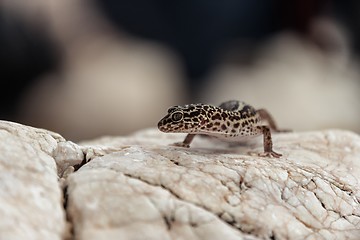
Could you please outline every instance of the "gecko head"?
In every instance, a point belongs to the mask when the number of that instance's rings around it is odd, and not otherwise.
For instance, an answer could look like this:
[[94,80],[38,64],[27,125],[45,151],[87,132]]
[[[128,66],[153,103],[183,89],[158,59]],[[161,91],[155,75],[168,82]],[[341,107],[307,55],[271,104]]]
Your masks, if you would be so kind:
[[167,115],[160,120],[158,124],[158,129],[163,132],[178,132],[187,133],[196,132],[199,127],[204,123],[204,116],[200,117],[201,113],[200,109],[203,104],[190,104],[192,105],[178,106],[169,107]]

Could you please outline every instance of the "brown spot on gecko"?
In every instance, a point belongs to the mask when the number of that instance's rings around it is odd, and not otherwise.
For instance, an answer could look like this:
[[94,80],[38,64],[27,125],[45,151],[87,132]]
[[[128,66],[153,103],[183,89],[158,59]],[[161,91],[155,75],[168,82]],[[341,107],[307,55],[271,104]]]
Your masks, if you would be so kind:
[[190,113],[190,117],[194,117],[200,114],[200,111],[195,111]]
[[213,116],[212,117],[211,119],[214,120],[221,120],[221,117],[219,113],[217,113]]
[[229,115],[225,112],[223,112],[222,111],[221,116],[224,122],[225,120],[226,122],[226,120],[228,116]]

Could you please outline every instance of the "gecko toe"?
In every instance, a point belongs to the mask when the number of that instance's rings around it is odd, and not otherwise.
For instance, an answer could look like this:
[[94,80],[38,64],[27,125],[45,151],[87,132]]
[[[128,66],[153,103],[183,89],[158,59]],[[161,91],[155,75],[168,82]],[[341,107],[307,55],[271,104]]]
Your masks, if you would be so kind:
[[260,157],[271,157],[278,158],[282,156],[282,154],[274,152],[275,151],[268,151],[270,152],[266,152],[258,154]]

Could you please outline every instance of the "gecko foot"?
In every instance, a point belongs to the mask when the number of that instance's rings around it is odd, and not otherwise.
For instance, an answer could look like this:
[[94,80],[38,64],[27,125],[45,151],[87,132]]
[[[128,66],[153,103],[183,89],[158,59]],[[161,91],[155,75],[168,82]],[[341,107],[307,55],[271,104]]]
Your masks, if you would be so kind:
[[277,153],[273,151],[268,151],[266,152],[257,154],[261,157],[273,157],[278,158],[282,156],[282,154]]
[[175,142],[177,143],[170,144],[170,146],[174,146],[188,148],[190,147],[190,145],[182,142]]

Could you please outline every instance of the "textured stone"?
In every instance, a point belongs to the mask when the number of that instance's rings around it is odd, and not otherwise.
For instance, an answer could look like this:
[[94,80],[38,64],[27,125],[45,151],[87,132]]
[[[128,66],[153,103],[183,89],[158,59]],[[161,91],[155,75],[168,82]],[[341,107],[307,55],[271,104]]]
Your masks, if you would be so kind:
[[109,137],[82,143],[89,162],[68,178],[68,212],[78,239],[108,239],[112,237],[131,239],[173,239],[233,239],[267,239],[271,238],[282,239],[358,239],[360,235],[360,184],[360,139],[358,135],[344,131],[330,131],[274,135],[274,149],[284,154],[281,159],[261,158],[246,152],[262,152],[262,145],[255,140],[246,146],[231,147],[203,138],[196,138],[192,147],[188,149],[168,146],[168,144],[182,139],[183,134],[163,134],[154,129],[137,133],[130,137],[113,138]]
[[[182,140],[184,134],[165,134],[154,129],[144,130],[127,137],[105,137],[77,144],[67,141],[57,134],[45,130],[32,128],[18,124],[0,121],[0,239],[203,239],[360,239],[360,137],[352,132],[334,130],[274,135],[274,150],[284,154],[280,159],[258,157],[257,153],[262,152],[261,138],[252,140],[245,145],[232,146],[205,138],[196,137],[190,149],[174,147],[168,144]],[[63,203],[62,190],[66,197]]]
[[8,240],[13,239],[64,239],[67,232],[65,216],[65,212],[62,206],[62,192],[59,186],[58,181],[56,165],[52,155],[57,146],[58,142],[66,142],[60,135],[45,130],[33,128],[9,122],[0,121],[0,220],[0,239],[4,239]]

